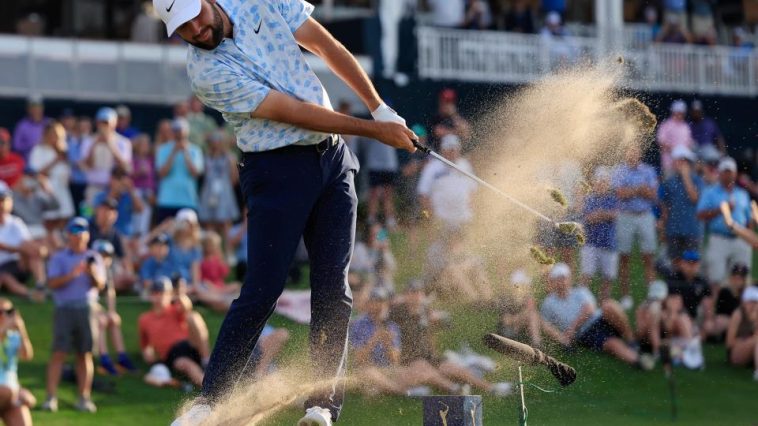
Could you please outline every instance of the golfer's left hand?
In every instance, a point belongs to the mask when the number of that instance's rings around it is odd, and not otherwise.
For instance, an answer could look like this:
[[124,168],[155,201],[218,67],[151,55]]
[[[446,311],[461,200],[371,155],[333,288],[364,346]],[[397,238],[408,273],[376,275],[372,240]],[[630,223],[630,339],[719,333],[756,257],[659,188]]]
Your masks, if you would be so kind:
[[388,106],[383,103],[377,108],[371,112],[372,117],[377,121],[390,122],[406,125],[406,120],[397,114],[398,113]]

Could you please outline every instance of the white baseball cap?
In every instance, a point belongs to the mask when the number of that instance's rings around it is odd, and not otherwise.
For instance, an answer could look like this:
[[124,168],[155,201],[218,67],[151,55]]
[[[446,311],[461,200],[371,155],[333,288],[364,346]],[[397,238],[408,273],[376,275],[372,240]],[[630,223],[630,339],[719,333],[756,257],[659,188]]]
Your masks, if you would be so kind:
[[183,208],[178,211],[174,219],[178,222],[189,222],[194,224],[198,224],[198,218],[196,213],[194,210],[187,208]]
[[671,108],[671,112],[674,113],[686,113],[687,109],[687,105],[686,104],[683,100],[677,100],[672,103]]
[[677,145],[672,151],[672,157],[674,160],[685,159],[691,161],[696,161],[696,157],[694,153],[687,147],[682,145]]
[[754,286],[749,286],[744,289],[742,296],[742,301],[745,302],[758,302],[758,287]]
[[650,300],[656,300],[660,301],[666,298],[668,294],[668,286],[664,281],[660,280],[656,280],[651,282],[648,288],[647,298]]
[[561,278],[565,278],[570,277],[571,273],[570,267],[564,263],[556,263],[552,269],[549,274],[549,278],[552,279]]
[[202,0],[153,0],[153,5],[161,19],[165,23],[167,30],[167,35],[171,36],[177,28],[186,22],[198,16],[200,12]]
[[729,157],[725,157],[720,160],[720,161],[718,165],[718,170],[719,172],[728,171],[736,172],[737,170],[737,166],[736,162],[733,158]]
[[460,149],[461,147],[460,139],[456,135],[452,134],[447,134],[440,139],[440,150]]
[[170,371],[168,367],[165,364],[159,363],[152,366],[149,371],[146,378],[150,379],[157,384],[162,385],[169,383],[172,379]]

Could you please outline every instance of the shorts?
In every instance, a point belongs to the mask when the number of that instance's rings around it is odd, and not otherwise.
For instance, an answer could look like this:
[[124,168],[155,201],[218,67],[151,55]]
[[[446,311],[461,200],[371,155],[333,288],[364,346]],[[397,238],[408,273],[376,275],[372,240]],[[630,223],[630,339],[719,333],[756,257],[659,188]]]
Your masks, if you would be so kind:
[[705,261],[706,275],[710,283],[718,283],[722,285],[726,285],[728,271],[734,263],[741,263],[751,268],[752,264],[752,248],[748,243],[737,237],[728,237],[715,234],[711,234],[708,240],[704,259]]
[[195,362],[198,366],[202,366],[202,361],[199,352],[185,339],[174,344],[169,351],[164,362],[175,375],[176,373],[174,366],[175,361],[181,358],[188,358]]
[[384,186],[395,186],[397,181],[398,173],[390,171],[369,171],[369,186],[373,188],[373,187]]
[[700,243],[700,238],[691,236],[667,236],[668,254],[670,259],[680,259],[685,251],[699,251]]
[[620,335],[604,318],[600,317],[584,331],[581,335],[577,336],[577,343],[582,346],[597,351],[602,351],[605,343],[608,339],[615,337],[620,337]]
[[98,334],[97,309],[96,305],[71,306],[59,306],[55,308],[54,313],[53,336],[53,351],[68,353],[74,352],[80,354],[93,352],[95,342]]
[[603,278],[610,280],[616,279],[618,274],[618,254],[615,250],[593,246],[586,245],[581,248],[581,271],[582,275],[592,277],[601,272]]
[[21,283],[25,283],[29,279],[30,275],[27,271],[23,270],[20,265],[18,260],[11,260],[0,265],[0,274],[7,274],[12,276]]
[[639,244],[640,252],[644,254],[653,254],[656,249],[656,220],[651,212],[639,214],[620,212],[616,221],[616,235],[618,251],[622,254],[631,254],[635,240],[639,238]]

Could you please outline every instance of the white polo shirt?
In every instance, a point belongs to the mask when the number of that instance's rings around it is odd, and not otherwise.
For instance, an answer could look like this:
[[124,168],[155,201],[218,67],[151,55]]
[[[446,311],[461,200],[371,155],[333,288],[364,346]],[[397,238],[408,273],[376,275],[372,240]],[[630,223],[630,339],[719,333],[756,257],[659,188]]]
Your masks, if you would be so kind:
[[272,89],[285,93],[298,99],[332,109],[329,98],[322,84],[306,61],[293,34],[309,17],[314,7],[303,0],[216,0],[233,24],[233,39],[225,39],[211,52],[193,46],[189,47],[187,69],[193,91],[204,104],[221,112],[225,120],[234,127],[239,148],[246,152],[266,151],[293,144],[307,145],[317,143],[324,139],[327,135],[268,120],[251,118],[250,113],[255,110]]
[[[23,220],[16,216],[10,214],[6,214],[4,223],[0,227],[0,243],[13,247],[18,247],[23,243],[32,239],[32,238],[26,225]],[[0,250],[0,265],[10,261],[17,260],[20,258],[18,253],[14,253]]]

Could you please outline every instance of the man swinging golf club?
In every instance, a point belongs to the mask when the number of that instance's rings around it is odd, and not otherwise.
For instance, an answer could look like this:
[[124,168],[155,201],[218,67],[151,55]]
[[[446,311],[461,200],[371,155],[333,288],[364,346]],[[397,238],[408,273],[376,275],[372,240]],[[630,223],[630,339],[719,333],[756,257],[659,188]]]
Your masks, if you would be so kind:
[[[364,135],[394,147],[414,151],[415,134],[405,126],[405,121],[383,103],[369,79],[351,54],[310,16],[314,6],[302,0],[152,0],[170,35],[175,32],[190,45],[187,69],[193,91],[203,103],[221,112],[234,129],[243,155],[239,166],[241,185],[248,211],[248,271],[239,297],[232,304],[223,323],[205,373],[201,397],[174,425],[197,425],[210,416],[213,405],[239,383],[248,379],[254,370],[249,357],[283,289],[289,267],[301,236],[305,239],[311,263],[312,317],[310,335],[310,351],[314,379],[331,381],[332,385],[312,395],[305,403],[306,413],[297,425],[330,425],[338,418],[343,401],[347,330],[352,298],[346,279],[354,240],[357,203],[353,180],[359,165],[338,134]],[[361,120],[334,112],[324,88],[304,58],[300,46],[320,57],[366,104],[375,120]]]

